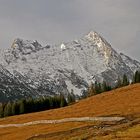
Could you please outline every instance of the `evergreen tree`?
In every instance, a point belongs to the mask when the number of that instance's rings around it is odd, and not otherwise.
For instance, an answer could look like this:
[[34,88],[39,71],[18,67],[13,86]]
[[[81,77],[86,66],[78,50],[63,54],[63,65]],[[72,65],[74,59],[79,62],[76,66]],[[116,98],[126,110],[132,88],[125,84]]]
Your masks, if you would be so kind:
[[21,114],[25,113],[25,100],[21,100],[19,103],[19,113]]
[[107,91],[111,91],[112,89],[113,88],[109,85],[107,85]]
[[49,97],[49,102],[50,108],[48,109],[53,109],[54,105],[53,106],[53,101],[52,97]]
[[9,116],[13,115],[12,114],[12,107],[10,102],[8,102],[5,107],[4,110],[4,117]]
[[102,90],[101,83],[99,83],[98,86],[99,93],[102,93]]
[[112,89],[111,86],[110,86],[104,81],[102,85],[102,92],[109,91]]
[[12,115],[15,115],[19,113],[16,113],[16,104],[17,106],[16,102],[13,102],[12,105]]
[[15,115],[19,115],[20,114],[19,107],[19,103],[17,102],[15,102]]
[[44,103],[45,101],[45,108],[48,109],[50,108],[50,103],[48,98],[49,97],[45,98]]
[[126,75],[124,73],[123,80],[123,86],[125,86],[129,85],[129,81]]
[[103,81],[102,88],[102,89],[103,92],[107,91],[107,85],[105,81]]
[[121,77],[118,77],[117,84],[116,83],[116,88],[118,88],[122,87],[122,82],[120,78]]
[[138,71],[136,71],[134,75],[134,83],[139,83],[140,81],[140,72]]
[[[45,99],[41,98],[40,99],[39,98],[37,102],[38,106],[38,111],[40,111],[44,110],[44,100]],[[34,104],[35,106],[35,102],[34,100]]]
[[60,99],[60,107],[64,107],[67,106],[67,102],[64,96],[61,94],[60,97],[61,101]]
[[88,92],[88,96],[91,96],[96,94],[95,90],[94,85],[92,82],[91,85],[89,87]]
[[95,93],[98,94],[102,92],[101,85],[100,83],[95,82]]
[[138,81],[138,71],[136,71],[134,75],[134,83],[137,83]]
[[71,93],[68,94],[68,104],[76,102],[75,101],[75,96],[72,88]]
[[26,98],[25,106],[24,111],[25,109],[25,113],[28,113],[33,112],[37,109],[34,107],[34,102],[38,101],[36,100],[38,99],[34,100],[32,98],[28,98],[27,100]]
[[4,113],[3,109],[3,105],[4,104],[0,103],[0,118],[3,117]]

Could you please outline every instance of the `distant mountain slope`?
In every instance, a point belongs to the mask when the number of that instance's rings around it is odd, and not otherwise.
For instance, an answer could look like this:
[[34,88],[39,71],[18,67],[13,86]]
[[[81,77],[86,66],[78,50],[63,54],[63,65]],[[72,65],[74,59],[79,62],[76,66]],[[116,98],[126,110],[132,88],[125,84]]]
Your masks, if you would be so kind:
[[23,81],[18,80],[20,79],[18,78],[13,75],[6,69],[1,65],[0,66],[0,102],[6,102],[10,100],[15,100],[20,98],[37,97],[38,97],[38,93],[31,87],[25,82],[22,80]]
[[[5,69],[6,69],[15,77],[20,81],[25,83],[29,88],[34,89],[37,97],[40,96],[53,95],[58,93],[62,93],[66,95],[73,89],[75,95],[79,95],[80,96],[86,92],[88,85],[91,81],[95,82],[96,81],[101,82],[105,81],[109,84],[113,86],[117,83],[118,77],[122,77],[125,73],[128,76],[129,80],[132,80],[133,73],[137,70],[140,70],[140,63],[136,61],[125,55],[117,53],[106,40],[102,37],[96,32],[92,31],[86,35],[78,40],[75,40],[67,43],[63,43],[59,45],[52,46],[48,45],[44,47],[40,45],[37,41],[34,41],[18,39],[14,40],[11,48],[7,50],[1,51],[1,63]],[[29,92],[29,95],[34,97],[36,95]]]

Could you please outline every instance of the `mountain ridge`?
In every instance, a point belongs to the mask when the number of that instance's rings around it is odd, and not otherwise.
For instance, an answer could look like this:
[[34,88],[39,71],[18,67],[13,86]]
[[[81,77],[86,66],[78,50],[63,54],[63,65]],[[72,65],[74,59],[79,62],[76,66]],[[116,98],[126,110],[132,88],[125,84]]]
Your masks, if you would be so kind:
[[[10,49],[4,51],[1,57],[1,63],[6,70],[7,70],[15,77],[37,93],[36,97],[42,96],[51,96],[56,94],[63,93],[66,97],[73,88],[75,96],[81,96],[85,94],[88,88],[88,84],[95,81],[100,82],[106,81],[110,85],[114,87],[119,77],[121,78],[125,73],[131,82],[132,81],[133,75],[136,70],[140,70],[140,63],[123,54],[121,54],[114,50],[110,44],[102,37],[97,32],[91,31],[83,37],[79,39],[70,42],[52,46],[50,45],[43,46],[36,41],[27,40],[19,39],[15,39]],[[30,96],[36,96],[31,93]]]

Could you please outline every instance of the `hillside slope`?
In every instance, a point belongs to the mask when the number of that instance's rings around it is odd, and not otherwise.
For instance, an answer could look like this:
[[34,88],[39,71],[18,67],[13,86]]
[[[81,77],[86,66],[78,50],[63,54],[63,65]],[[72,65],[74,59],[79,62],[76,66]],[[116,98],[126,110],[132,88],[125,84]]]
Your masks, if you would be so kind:
[[[135,84],[108,92],[95,96],[84,99],[73,105],[66,107],[63,108],[46,111],[28,114],[10,117],[5,118],[0,120],[0,124],[18,123],[22,123],[31,121],[42,120],[51,119],[51,120],[55,119],[59,119],[75,117],[83,117],[104,116],[123,116],[131,120],[138,118],[140,118],[140,97],[139,93],[140,89],[140,84]],[[23,140],[35,135],[42,134],[47,134],[59,132],[64,131],[68,131],[72,129],[79,129],[85,127],[89,129],[93,125],[95,125],[95,123],[87,122],[68,122],[70,123],[58,124],[49,124],[45,125],[42,124],[30,126],[26,126],[17,128],[13,127],[9,128],[0,128],[0,136],[3,140],[6,139],[23,139]]]

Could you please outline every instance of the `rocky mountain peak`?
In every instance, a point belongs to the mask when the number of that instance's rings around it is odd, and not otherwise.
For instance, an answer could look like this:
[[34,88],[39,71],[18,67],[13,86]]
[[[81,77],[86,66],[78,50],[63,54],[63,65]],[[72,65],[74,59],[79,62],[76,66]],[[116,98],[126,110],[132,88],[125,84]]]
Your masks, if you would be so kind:
[[103,48],[101,47],[105,46],[110,48],[111,46],[100,34],[95,31],[90,31],[86,36],[85,34],[85,38],[91,42],[95,45],[96,45],[100,48]]
[[85,36],[91,39],[95,40],[101,36],[95,31],[91,31]]
[[24,55],[29,54],[32,52],[35,52],[43,48],[41,45],[42,44],[40,44],[35,40],[36,41],[29,40],[25,40],[18,38],[13,41],[15,42],[13,42],[11,47],[13,51],[17,51],[16,52],[24,54]]
[[102,55],[102,57],[103,55],[106,63],[107,64],[108,64],[110,60],[113,53],[117,54],[116,53],[115,51],[108,42],[99,34],[95,31],[90,31],[87,35],[86,34],[84,38],[88,41],[86,42],[90,42],[91,45],[96,46],[96,48],[98,51],[98,53]]

